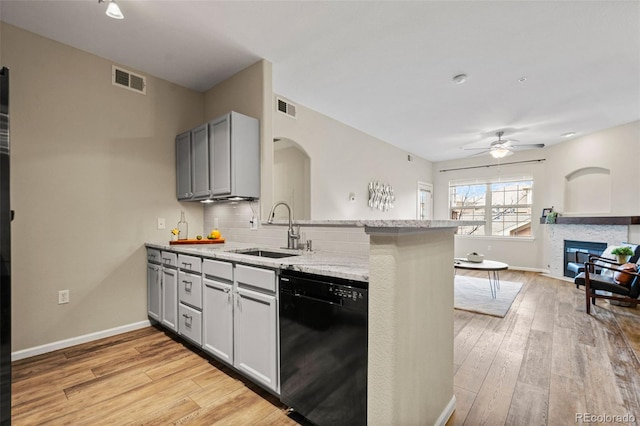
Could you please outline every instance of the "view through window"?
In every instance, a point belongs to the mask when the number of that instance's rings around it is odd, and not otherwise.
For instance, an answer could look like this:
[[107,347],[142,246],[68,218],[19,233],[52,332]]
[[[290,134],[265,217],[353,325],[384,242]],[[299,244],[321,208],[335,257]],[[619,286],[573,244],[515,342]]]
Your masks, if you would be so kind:
[[465,220],[486,220],[486,225],[464,226],[459,227],[457,233],[461,235],[499,236],[514,237],[531,236],[532,202],[533,179],[528,179],[494,182],[463,184],[450,183],[450,219]]

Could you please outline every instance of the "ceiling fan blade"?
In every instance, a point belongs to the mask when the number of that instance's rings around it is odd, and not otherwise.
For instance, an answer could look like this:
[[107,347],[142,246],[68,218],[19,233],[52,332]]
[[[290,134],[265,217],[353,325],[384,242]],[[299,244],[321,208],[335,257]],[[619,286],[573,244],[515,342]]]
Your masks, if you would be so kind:
[[511,145],[511,147],[516,148],[541,148],[545,147],[545,144],[541,143],[537,144],[527,144]]

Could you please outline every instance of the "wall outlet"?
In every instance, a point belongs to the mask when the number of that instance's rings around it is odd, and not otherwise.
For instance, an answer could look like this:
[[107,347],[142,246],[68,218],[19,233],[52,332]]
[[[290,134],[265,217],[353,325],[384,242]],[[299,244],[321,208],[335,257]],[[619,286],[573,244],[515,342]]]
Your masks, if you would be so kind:
[[158,230],[162,230],[166,228],[165,218],[159,218],[158,216],[157,221],[157,228]]
[[213,225],[214,229],[218,229],[219,227],[219,219],[216,217],[214,217]]
[[58,304],[66,304],[70,302],[70,295],[69,290],[60,290],[58,293]]
[[490,245],[487,246],[487,251],[491,251],[492,250],[492,246]]
[[257,230],[258,228],[258,221],[256,217],[254,216],[253,216],[250,221],[250,229],[253,230]]

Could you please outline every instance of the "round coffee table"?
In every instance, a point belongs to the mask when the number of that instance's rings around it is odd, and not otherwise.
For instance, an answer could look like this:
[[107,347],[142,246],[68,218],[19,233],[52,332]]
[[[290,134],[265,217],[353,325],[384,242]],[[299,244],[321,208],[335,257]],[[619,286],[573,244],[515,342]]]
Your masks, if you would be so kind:
[[496,291],[500,289],[499,271],[506,270],[508,269],[509,265],[503,262],[488,260],[484,260],[481,262],[470,262],[463,259],[454,259],[454,269],[460,269],[482,271],[487,271],[492,298],[496,299]]

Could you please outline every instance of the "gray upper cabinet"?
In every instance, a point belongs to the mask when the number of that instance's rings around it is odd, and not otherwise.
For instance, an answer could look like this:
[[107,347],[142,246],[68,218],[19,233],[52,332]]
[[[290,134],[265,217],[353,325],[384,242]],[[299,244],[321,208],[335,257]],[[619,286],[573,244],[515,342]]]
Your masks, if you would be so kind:
[[225,195],[231,193],[231,142],[230,115],[225,115],[209,123],[210,139],[210,147],[212,154],[210,159],[211,165],[211,186],[213,195]]
[[209,173],[209,153],[208,126],[204,124],[191,131],[192,156],[192,172],[193,198],[198,199],[207,198],[211,195]]
[[181,134],[176,137],[176,182],[177,200],[188,200],[193,197],[192,184],[191,149],[191,132],[188,131]]
[[237,197],[248,198],[260,198],[260,146],[259,123],[257,119],[235,112],[231,112],[176,137],[177,166],[177,199],[199,201],[209,199],[225,199]]
[[212,199],[222,199],[235,197],[260,198],[260,151],[259,120],[236,112],[230,113],[213,120],[209,124],[209,149],[212,154],[210,158]]

